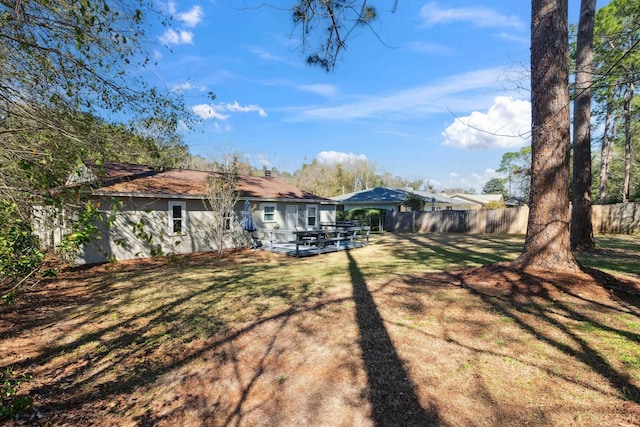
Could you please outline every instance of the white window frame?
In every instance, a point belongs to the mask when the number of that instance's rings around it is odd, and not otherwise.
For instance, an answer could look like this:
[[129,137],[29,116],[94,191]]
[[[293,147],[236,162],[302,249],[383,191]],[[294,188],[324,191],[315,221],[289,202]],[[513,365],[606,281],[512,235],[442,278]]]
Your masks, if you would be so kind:
[[[272,223],[278,221],[276,220],[277,204],[275,203],[262,203],[261,206],[262,215],[262,219],[264,223]],[[267,215],[266,208],[273,208],[273,212],[269,214],[273,216],[271,219],[267,219]]]
[[[306,226],[309,227],[318,228],[319,211],[317,205],[306,205]],[[311,218],[310,214],[310,210],[314,209],[315,213],[316,214],[312,217],[315,219],[315,224],[311,225],[309,222],[310,217]]]
[[[187,231],[186,201],[168,201],[168,227],[169,235],[186,235]],[[175,231],[174,222],[175,218],[174,217],[174,207],[181,207],[181,216],[179,219],[181,222],[181,230],[178,232]]]

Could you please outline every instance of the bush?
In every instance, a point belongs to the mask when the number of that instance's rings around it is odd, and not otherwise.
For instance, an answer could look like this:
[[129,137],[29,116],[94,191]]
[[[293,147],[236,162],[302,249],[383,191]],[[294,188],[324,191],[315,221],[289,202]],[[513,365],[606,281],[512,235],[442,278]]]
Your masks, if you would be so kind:
[[31,407],[33,401],[31,397],[27,395],[20,395],[18,392],[22,383],[30,380],[31,376],[26,374],[18,375],[11,367],[7,367],[2,371],[0,371],[0,421],[4,419],[12,419],[21,414]]
[[338,211],[337,216],[337,221],[360,221],[364,225],[371,226],[372,231],[380,231],[380,220],[384,221],[386,210],[382,209],[364,208],[359,208],[346,211]]
[[21,219],[18,215],[16,206],[6,201],[0,201],[0,292],[5,300],[6,298],[5,292],[9,291],[13,284],[36,271],[40,268],[44,255],[39,249],[38,240],[32,233],[31,224]]
[[485,209],[501,209],[506,208],[505,202],[501,200],[499,201],[492,200],[492,201],[487,202],[484,206]]

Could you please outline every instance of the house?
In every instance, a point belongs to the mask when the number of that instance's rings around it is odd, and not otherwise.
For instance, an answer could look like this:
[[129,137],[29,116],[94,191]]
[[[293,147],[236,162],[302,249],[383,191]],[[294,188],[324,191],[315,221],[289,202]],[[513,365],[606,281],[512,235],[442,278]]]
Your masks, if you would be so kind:
[[484,207],[489,203],[494,203],[504,205],[505,202],[502,194],[483,194],[477,195],[456,193],[449,197],[461,203],[465,203],[468,207],[465,209],[480,209]]
[[374,188],[360,191],[339,196],[332,197],[338,204],[338,210],[342,210],[346,211],[358,208],[365,208],[382,209],[393,212],[399,212],[409,210],[403,205],[411,193],[425,200],[424,211],[441,210],[458,210],[463,208],[466,204],[460,201],[444,196],[422,191],[417,191],[409,188],[405,189],[395,189],[384,187],[376,187]]
[[[180,169],[158,170],[148,166],[117,163],[104,163],[104,175],[100,179],[85,167],[68,180],[68,185],[89,185],[86,193],[93,204],[97,206],[103,218],[113,215],[113,223],[106,227],[106,221],[97,224],[100,232],[99,237],[84,247],[75,261],[79,263],[98,263],[115,259],[120,260],[151,256],[156,253],[171,253],[182,254],[217,250],[209,232],[212,226],[211,213],[206,195],[207,181],[217,173],[203,171]],[[317,196],[274,178],[250,176],[239,176],[236,186],[240,198],[230,217],[241,218],[247,200],[257,229],[279,229],[318,228],[321,222],[336,222],[336,201]],[[60,212],[48,207],[34,207],[34,230],[45,245],[56,246],[62,241],[65,231]],[[234,221],[229,221],[229,227],[233,227]]]

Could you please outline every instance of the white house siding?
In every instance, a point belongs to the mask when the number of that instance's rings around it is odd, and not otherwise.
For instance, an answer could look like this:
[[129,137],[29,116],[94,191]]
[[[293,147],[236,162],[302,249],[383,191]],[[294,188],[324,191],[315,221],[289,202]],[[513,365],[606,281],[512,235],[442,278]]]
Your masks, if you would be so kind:
[[[311,201],[307,202],[291,201],[283,201],[256,201],[251,203],[251,207],[255,223],[257,228],[272,230],[275,229],[286,229],[286,207],[290,205],[297,205],[297,219],[298,227],[306,227],[306,206],[316,206],[318,209],[318,224],[323,223],[336,222],[336,204],[322,204]],[[276,206],[273,221],[263,221],[263,204]],[[239,212],[243,212],[241,208]]]
[[32,207],[32,215],[33,233],[39,238],[41,247],[45,249],[51,249],[57,247],[61,242],[66,231],[64,227],[64,218],[61,210],[51,206],[46,206],[36,205]]
[[336,205],[319,205],[320,221],[322,223],[336,223]]
[[[184,254],[196,252],[205,252],[217,250],[212,234],[211,214],[207,207],[208,201],[199,199],[123,197],[118,199],[122,204],[117,212],[115,221],[108,229],[104,223],[97,224],[100,231],[99,237],[84,247],[74,260],[76,264],[89,264],[106,262],[112,260],[122,260],[151,257],[155,254]],[[251,200],[250,207],[257,228],[285,228],[286,205],[296,205],[300,216],[299,220],[302,225],[306,219],[306,206],[313,203],[294,201],[267,201]],[[67,230],[62,227],[63,222],[58,220],[60,214],[53,208],[34,207],[34,230],[45,247],[50,248],[58,246]],[[184,232],[179,235],[171,235],[169,220],[169,202],[184,202],[186,209],[184,220]],[[335,205],[314,204],[318,207],[319,222],[335,222]],[[266,223],[262,221],[261,203],[271,203],[276,205],[275,221]],[[112,200],[95,198],[92,201],[99,204],[99,210],[105,218],[110,214],[112,207]],[[244,208],[244,199],[236,204],[234,211],[237,220],[236,227],[241,220]],[[145,225],[137,230],[132,224],[139,224],[142,219]]]
[[[99,224],[101,231],[100,237],[86,246],[78,256],[77,263],[99,263],[114,259],[121,260],[150,257],[155,253],[172,254],[184,254],[194,252],[215,250],[209,230],[211,225],[207,218],[207,211],[203,200],[186,200],[186,206],[184,232],[179,235],[171,235],[169,225],[169,201],[178,199],[158,199],[130,198],[121,200],[123,205],[118,209],[115,221],[108,229],[104,224]],[[111,208],[111,201],[102,201],[100,207],[101,212],[108,216]],[[136,228],[133,224],[140,224],[141,220],[145,222],[142,227]]]

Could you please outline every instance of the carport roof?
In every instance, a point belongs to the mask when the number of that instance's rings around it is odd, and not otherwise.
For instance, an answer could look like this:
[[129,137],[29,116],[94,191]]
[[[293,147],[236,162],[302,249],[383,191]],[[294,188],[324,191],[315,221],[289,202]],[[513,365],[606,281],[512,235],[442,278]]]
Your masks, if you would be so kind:
[[376,203],[403,203],[407,198],[409,194],[414,194],[422,198],[427,202],[432,202],[444,204],[458,205],[465,204],[458,200],[448,197],[427,192],[407,189],[395,189],[384,187],[377,187],[361,191],[333,197],[331,198],[341,204]]

